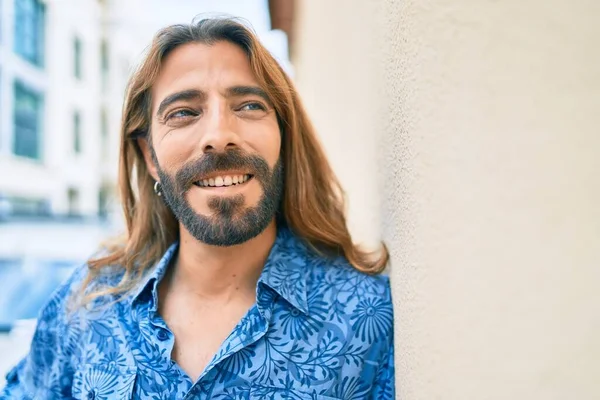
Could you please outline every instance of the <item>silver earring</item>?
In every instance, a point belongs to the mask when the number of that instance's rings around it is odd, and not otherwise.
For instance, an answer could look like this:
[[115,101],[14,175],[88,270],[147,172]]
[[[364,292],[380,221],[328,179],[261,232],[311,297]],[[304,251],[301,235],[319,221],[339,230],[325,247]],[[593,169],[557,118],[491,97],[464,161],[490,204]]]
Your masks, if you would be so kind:
[[161,197],[162,196],[162,192],[160,182],[156,181],[154,185],[154,192],[155,192],[157,196]]

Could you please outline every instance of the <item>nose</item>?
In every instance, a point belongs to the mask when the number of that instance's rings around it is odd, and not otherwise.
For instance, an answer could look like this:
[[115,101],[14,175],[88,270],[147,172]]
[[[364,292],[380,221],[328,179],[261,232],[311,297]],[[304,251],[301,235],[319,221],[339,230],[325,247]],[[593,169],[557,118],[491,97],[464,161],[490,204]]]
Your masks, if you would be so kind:
[[201,137],[200,146],[203,152],[223,152],[233,148],[237,148],[240,144],[240,139],[238,135],[235,131],[235,121],[228,109],[227,103],[216,100],[207,108],[204,120],[204,132]]

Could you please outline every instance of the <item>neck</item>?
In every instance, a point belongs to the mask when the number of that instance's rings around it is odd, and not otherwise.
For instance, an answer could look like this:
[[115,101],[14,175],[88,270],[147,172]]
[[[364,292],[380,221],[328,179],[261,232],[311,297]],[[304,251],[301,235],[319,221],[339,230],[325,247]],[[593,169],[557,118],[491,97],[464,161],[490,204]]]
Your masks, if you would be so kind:
[[177,260],[171,273],[170,286],[190,291],[202,298],[216,300],[220,299],[227,300],[237,295],[254,296],[257,282],[275,240],[277,231],[275,221],[272,221],[266,229],[256,237],[242,244],[224,247],[209,245],[195,239],[184,228],[180,226],[180,245]]

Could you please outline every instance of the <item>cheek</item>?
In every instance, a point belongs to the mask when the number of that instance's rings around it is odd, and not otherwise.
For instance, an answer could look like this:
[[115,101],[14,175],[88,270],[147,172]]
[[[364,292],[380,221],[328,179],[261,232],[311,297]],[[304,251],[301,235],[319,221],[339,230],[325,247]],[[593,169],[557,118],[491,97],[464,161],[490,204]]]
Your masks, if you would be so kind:
[[266,160],[270,168],[273,168],[279,158],[281,150],[282,140],[278,124],[275,120],[274,122],[269,124],[255,134],[251,136],[248,142],[255,152]]
[[164,126],[159,126],[152,124],[152,143],[156,152],[157,157],[161,165],[175,166],[180,165],[190,158],[195,148],[191,143],[193,143],[193,126],[175,130]]
[[273,145],[271,151],[273,152],[274,156],[274,163],[278,160],[281,153],[282,140],[282,136],[278,127],[276,135],[274,135]]
[[167,171],[171,173],[180,169],[182,165],[186,162],[188,155],[184,148],[181,146],[177,146],[173,143],[164,143],[164,142],[154,147],[157,160],[162,170]]

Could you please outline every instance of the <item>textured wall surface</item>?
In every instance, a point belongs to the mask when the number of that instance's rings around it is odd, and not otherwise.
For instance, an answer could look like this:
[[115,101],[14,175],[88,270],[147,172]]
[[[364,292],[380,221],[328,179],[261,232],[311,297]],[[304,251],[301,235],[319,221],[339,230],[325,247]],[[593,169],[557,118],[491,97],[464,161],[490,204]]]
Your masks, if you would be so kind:
[[403,1],[386,1],[385,81],[389,85],[388,124],[382,144],[383,158],[381,173],[400,182],[395,188],[385,188],[385,236],[393,246],[393,271],[397,319],[398,383],[403,399],[600,399],[600,193],[600,55],[598,50],[600,3],[593,1]]
[[[423,399],[600,399],[600,126],[600,54],[597,43],[600,33],[600,3],[594,0],[496,1],[439,0],[305,1],[299,11],[297,76],[303,93],[338,172],[349,186],[350,215],[355,231],[361,231],[359,224],[379,219],[382,229],[369,228],[368,235],[382,234],[391,249],[396,325],[396,359],[398,398],[410,400]],[[376,191],[382,204],[360,200]],[[354,97],[348,88],[363,88]],[[382,128],[380,133],[363,127]]]

